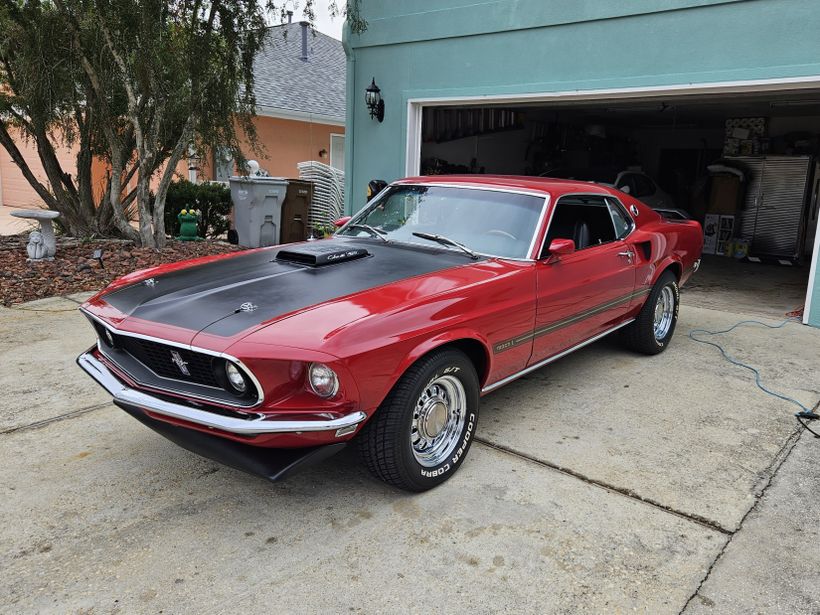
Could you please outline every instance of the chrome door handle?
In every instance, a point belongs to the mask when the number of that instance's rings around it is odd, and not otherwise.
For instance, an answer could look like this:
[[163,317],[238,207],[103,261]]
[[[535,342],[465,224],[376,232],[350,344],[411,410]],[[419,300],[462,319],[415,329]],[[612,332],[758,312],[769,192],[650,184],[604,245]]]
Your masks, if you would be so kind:
[[633,252],[629,251],[618,252],[618,256],[622,256],[627,258],[631,264],[633,257]]

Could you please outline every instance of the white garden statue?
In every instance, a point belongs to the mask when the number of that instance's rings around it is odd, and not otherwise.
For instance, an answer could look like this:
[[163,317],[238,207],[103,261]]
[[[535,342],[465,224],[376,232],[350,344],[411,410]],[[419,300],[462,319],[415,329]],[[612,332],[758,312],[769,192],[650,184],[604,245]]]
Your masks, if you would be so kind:
[[39,231],[32,231],[29,236],[29,240],[26,249],[30,260],[39,260],[47,258],[47,248],[42,233]]
[[35,210],[23,210],[13,211],[11,215],[19,218],[39,220],[40,225],[40,229],[32,232],[29,236],[29,240],[27,246],[27,252],[30,260],[37,260],[53,258],[56,252],[56,240],[53,229],[52,220],[60,216],[59,212],[41,209]]

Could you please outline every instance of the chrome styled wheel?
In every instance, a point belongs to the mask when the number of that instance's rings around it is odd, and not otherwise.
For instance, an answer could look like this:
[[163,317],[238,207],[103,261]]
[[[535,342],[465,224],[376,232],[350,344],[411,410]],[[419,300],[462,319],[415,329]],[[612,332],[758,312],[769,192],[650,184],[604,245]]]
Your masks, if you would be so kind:
[[674,334],[678,318],[679,302],[679,291],[676,276],[672,270],[667,269],[659,277],[653,286],[646,300],[633,322],[623,329],[621,339],[635,351],[648,355],[654,355],[664,351],[668,346]]
[[480,386],[474,363],[457,348],[444,348],[428,353],[410,366],[396,383],[357,438],[359,450],[363,461],[374,475],[388,483],[408,491],[421,492],[438,486],[454,475],[464,462],[473,441],[479,416],[480,398]]
[[464,427],[467,403],[465,390],[460,380],[453,375],[443,375],[430,382],[421,393],[415,405],[410,432],[410,438],[413,454],[418,463],[426,467],[436,467],[447,459],[457,446]]
[[656,340],[664,340],[667,336],[674,319],[675,309],[675,295],[672,286],[664,286],[659,295],[654,310],[654,335]]

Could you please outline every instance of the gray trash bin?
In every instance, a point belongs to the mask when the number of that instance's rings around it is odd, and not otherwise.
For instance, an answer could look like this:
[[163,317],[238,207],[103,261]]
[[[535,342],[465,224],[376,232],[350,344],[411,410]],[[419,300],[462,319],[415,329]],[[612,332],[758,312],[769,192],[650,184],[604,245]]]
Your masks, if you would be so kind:
[[280,244],[281,209],[287,191],[288,181],[282,178],[232,176],[229,180],[234,211],[234,222],[239,245],[246,247],[260,247]]

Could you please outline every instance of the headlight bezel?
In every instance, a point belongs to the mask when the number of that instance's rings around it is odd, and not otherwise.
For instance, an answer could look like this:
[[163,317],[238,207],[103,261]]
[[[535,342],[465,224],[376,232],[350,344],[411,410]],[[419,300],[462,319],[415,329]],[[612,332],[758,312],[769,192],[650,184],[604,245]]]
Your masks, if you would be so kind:
[[[308,367],[306,377],[309,390],[322,399],[332,399],[338,394],[340,387],[340,381],[337,372],[325,363],[317,362],[311,362]],[[322,384],[322,380],[329,381],[329,384]]]
[[[243,396],[247,395],[250,389],[248,377],[240,367],[230,360],[225,360],[223,368],[226,381],[228,385],[228,390],[238,395]],[[241,385],[237,385],[237,379]]]

